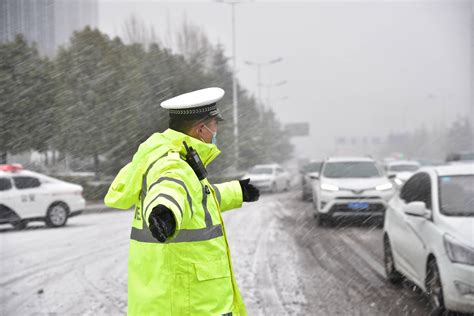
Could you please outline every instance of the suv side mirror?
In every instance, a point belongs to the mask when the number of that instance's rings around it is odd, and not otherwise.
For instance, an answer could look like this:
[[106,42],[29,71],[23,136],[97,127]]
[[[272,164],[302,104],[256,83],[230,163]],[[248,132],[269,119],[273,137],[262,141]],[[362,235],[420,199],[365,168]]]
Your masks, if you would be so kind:
[[317,173],[313,173],[310,175],[310,179],[315,180],[319,180],[320,176],[319,173],[315,172]]
[[427,219],[431,218],[431,211],[426,208],[426,206],[425,202],[419,201],[413,201],[415,202],[411,202],[404,206],[403,210],[405,214],[413,216],[422,217],[427,218]]

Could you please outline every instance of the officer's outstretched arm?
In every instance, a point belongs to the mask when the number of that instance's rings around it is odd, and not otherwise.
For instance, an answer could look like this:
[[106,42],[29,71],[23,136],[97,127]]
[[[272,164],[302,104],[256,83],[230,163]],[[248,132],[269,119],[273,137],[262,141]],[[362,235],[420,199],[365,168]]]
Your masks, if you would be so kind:
[[149,185],[144,201],[144,218],[148,227],[150,227],[150,221],[149,223],[150,215],[153,210],[158,208],[159,204],[169,209],[174,217],[175,223],[174,233],[167,239],[171,239],[175,237],[181,226],[182,220],[185,212],[188,212],[189,208],[188,192],[183,181],[179,179],[176,175],[170,174],[164,174],[163,176],[157,179]]
[[259,196],[259,192],[258,189],[251,185],[248,180],[243,180],[239,181],[235,180],[236,181],[232,181],[214,185],[212,186],[216,193],[218,201],[220,204],[221,211],[225,211],[241,207],[243,202],[252,202],[258,200]]
[[216,193],[217,199],[220,205],[220,208],[222,212],[233,209],[238,208],[242,206],[243,199],[241,186],[237,180],[213,185],[212,186]]

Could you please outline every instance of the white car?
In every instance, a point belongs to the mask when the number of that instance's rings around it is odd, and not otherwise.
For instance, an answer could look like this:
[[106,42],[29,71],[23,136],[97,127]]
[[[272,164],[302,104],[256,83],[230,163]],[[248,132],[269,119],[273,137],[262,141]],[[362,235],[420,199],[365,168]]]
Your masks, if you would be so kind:
[[257,165],[252,168],[242,179],[250,178],[250,182],[256,187],[261,190],[264,191],[276,192],[289,189],[291,183],[289,173],[283,169],[280,165],[276,164],[267,164],[263,165]]
[[362,157],[344,158],[330,158],[324,161],[320,176],[314,177],[313,188],[313,204],[314,214],[317,220],[318,225],[330,225],[333,217],[346,216],[362,216],[383,218],[388,201],[394,195],[394,190],[393,185],[383,171],[372,158]]
[[319,176],[320,171],[323,161],[319,160],[314,160],[312,161],[311,161],[307,164],[303,166],[300,172],[302,175],[302,198],[304,201],[308,200],[308,201],[312,200],[312,186],[313,178]]
[[57,227],[65,225],[69,217],[80,214],[85,207],[85,201],[82,195],[83,190],[82,186],[66,182],[31,171],[25,170],[19,165],[14,164],[12,165],[0,165],[0,224],[11,224],[18,229],[22,229],[26,227],[28,222],[37,220],[44,221],[50,227]]
[[398,283],[403,275],[416,284],[429,295],[433,308],[433,315],[443,313],[445,309],[453,311],[474,313],[474,164],[466,165],[430,167],[424,168],[412,176],[390,202],[386,214],[384,226],[384,261],[387,278],[393,283]]
[[407,180],[409,178],[421,167],[420,163],[416,161],[401,160],[399,161],[395,161],[387,163],[385,168],[388,175],[395,183],[399,186],[403,185]]

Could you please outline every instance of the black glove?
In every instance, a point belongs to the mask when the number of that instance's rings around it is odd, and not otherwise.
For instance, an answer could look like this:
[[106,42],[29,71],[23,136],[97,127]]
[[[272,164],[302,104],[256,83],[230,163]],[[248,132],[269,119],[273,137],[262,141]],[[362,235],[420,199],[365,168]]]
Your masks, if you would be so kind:
[[258,200],[260,195],[259,191],[256,187],[249,183],[251,179],[247,178],[249,179],[239,180],[240,185],[242,189],[243,199],[244,202],[253,202]]
[[176,224],[174,216],[170,209],[163,205],[159,205],[154,208],[149,216],[149,228],[154,238],[155,238],[160,242],[165,242],[167,238],[173,234],[176,228]]

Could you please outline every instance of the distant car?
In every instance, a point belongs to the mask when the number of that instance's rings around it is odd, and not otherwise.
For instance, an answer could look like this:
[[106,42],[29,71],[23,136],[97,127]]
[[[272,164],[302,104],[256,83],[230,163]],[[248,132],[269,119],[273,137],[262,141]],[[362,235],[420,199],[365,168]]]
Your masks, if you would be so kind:
[[429,295],[433,310],[432,315],[441,315],[445,309],[452,311],[474,313],[474,163],[469,165],[429,167],[421,169],[411,177],[389,203],[385,218],[383,243],[384,247],[384,261],[387,278],[392,283],[399,283],[404,275]]
[[417,161],[420,165],[421,167],[436,166],[445,165],[445,163],[443,160],[428,158],[415,158],[411,159]]
[[314,212],[318,225],[331,225],[333,217],[348,216],[361,216],[383,218],[388,200],[393,196],[394,192],[393,185],[383,171],[372,158],[362,157],[347,158],[330,158],[324,161],[320,174],[313,183],[313,206]]
[[305,200],[312,200],[312,186],[313,178],[311,177],[318,177],[322,164],[323,160],[314,160],[303,166],[300,172],[302,175],[302,199]]
[[446,157],[446,162],[451,164],[462,163],[470,163],[474,162],[474,151],[462,151],[460,152],[452,153],[448,154],[447,159]]
[[22,229],[26,227],[28,222],[37,220],[44,221],[48,227],[57,227],[65,225],[69,217],[80,214],[85,207],[85,201],[82,195],[83,190],[82,186],[66,182],[44,175],[31,171],[25,170],[19,165],[13,164],[8,165],[0,165],[0,224],[11,224],[17,229]]
[[399,187],[415,172],[421,167],[420,163],[416,161],[400,160],[402,161],[395,161],[387,163],[385,167],[388,175]]
[[291,184],[290,179],[289,173],[283,169],[280,165],[276,164],[266,164],[264,165],[257,165],[252,168],[248,172],[243,178],[250,178],[251,183],[258,188],[263,191],[276,192],[289,189]]

